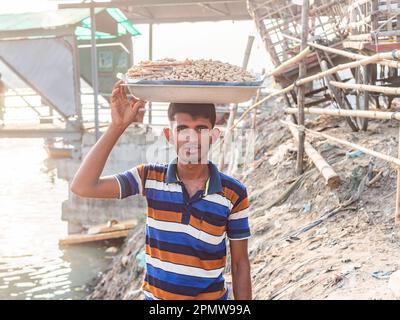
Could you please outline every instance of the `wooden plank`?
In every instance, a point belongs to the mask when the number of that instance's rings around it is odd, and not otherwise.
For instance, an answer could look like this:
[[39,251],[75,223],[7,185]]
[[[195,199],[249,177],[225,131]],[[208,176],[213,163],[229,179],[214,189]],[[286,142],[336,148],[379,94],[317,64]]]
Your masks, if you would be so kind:
[[63,246],[64,245],[71,245],[85,243],[105,240],[112,239],[123,238],[127,237],[131,230],[120,230],[122,231],[107,232],[105,233],[89,235],[90,234],[76,234],[70,235],[63,239],[59,239],[59,245]]
[[87,234],[91,235],[95,234],[111,232],[124,230],[133,229],[137,224],[137,220],[133,219],[129,220],[119,222],[115,220],[111,221],[107,222],[109,223],[97,225],[90,228],[88,230]]

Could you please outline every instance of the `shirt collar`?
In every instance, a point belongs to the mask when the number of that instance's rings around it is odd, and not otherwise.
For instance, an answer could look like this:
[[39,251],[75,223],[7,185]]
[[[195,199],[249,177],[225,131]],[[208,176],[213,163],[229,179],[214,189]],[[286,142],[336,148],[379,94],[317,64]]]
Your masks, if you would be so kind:
[[[214,164],[210,161],[209,160],[208,165],[210,169],[210,176],[206,183],[205,193],[204,195],[222,192],[222,185],[219,171],[215,164]],[[166,183],[177,183],[180,181],[177,175],[177,158],[175,158],[168,164],[166,176]]]

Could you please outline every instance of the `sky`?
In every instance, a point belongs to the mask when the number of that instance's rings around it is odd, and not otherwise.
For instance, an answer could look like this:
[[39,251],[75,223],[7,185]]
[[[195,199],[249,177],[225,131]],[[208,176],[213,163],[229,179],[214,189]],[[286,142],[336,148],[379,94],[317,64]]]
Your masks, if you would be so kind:
[[[256,31],[253,21],[222,21],[216,22],[177,23],[169,24],[153,25],[153,59],[159,59],[168,57],[178,59],[192,58],[193,59],[212,59],[230,63],[241,66],[246,48],[249,35],[255,37],[249,61],[248,70],[258,73],[264,68],[268,70],[272,65],[270,60],[267,55],[263,44]],[[136,25],[137,28],[143,35],[134,38],[134,48],[136,48],[134,58],[135,63],[148,59],[148,25]]]
[[[248,66],[248,70],[258,73],[260,73],[264,67],[267,71],[272,65],[261,40],[258,35],[252,20],[247,21],[231,21],[209,22],[183,23],[164,24],[154,25],[153,34],[153,59],[159,59],[167,57],[178,59],[183,59],[187,58],[196,59],[212,59],[227,62],[241,66],[247,42],[249,36],[255,36],[255,40],[253,46]],[[35,12],[55,10],[57,2],[81,2],[81,0],[0,0],[0,14],[9,13]],[[137,63],[148,58],[148,25],[136,25],[136,27],[143,35],[134,38],[134,62]]]

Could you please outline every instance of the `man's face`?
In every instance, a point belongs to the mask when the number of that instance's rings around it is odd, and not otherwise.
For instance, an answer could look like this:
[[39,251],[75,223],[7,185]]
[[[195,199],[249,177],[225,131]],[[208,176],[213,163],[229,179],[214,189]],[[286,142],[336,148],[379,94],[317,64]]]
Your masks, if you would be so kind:
[[165,134],[170,143],[174,144],[179,160],[184,163],[190,163],[194,164],[203,163],[208,163],[208,154],[211,144],[219,137],[219,130],[212,127],[210,120],[202,117],[198,117],[194,118],[190,115],[185,113],[175,113],[175,120],[171,124],[171,128],[166,128]]

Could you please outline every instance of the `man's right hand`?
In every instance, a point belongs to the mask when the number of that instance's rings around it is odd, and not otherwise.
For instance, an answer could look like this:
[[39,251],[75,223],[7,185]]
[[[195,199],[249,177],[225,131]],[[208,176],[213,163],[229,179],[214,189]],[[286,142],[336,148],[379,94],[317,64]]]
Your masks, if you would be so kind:
[[121,84],[124,82],[121,80],[114,85],[111,98],[111,107],[112,125],[122,129],[126,129],[131,123],[136,122],[142,122],[144,115],[145,111],[144,110],[146,102],[132,97],[130,101],[127,96],[127,88]]

